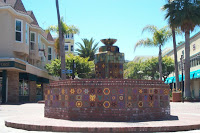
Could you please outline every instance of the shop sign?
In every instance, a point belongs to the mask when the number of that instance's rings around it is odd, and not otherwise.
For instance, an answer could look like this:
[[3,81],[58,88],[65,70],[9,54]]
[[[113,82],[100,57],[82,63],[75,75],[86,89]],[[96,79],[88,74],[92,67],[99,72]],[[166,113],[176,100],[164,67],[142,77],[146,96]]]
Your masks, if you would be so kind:
[[12,67],[17,68],[22,70],[26,70],[26,65],[24,65],[20,63],[13,61],[3,61],[1,62],[0,63],[0,68]]

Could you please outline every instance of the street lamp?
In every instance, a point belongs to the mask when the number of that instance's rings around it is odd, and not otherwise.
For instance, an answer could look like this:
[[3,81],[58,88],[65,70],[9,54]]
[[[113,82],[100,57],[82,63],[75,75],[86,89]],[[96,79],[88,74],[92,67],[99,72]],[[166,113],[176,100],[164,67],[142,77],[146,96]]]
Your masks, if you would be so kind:
[[142,78],[142,74],[145,73],[143,71],[139,71],[137,72],[140,76],[140,80]]
[[182,101],[184,104],[184,90],[183,77],[184,63],[184,58],[182,54],[180,60],[181,65],[182,77]]

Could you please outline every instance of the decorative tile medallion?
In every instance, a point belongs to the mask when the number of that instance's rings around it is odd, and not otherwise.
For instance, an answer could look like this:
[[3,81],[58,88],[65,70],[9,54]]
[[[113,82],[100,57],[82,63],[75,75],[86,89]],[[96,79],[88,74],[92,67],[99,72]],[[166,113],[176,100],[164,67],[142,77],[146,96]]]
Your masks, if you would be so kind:
[[75,89],[72,88],[70,91],[71,94],[74,94],[75,93]]
[[82,93],[82,89],[78,88],[77,90],[77,94],[81,94]]
[[106,95],[109,95],[110,93],[110,89],[108,88],[104,88],[103,92],[105,96]]
[[143,107],[143,102],[141,101],[138,102],[138,107],[141,107],[139,108]]
[[89,93],[89,90],[88,89],[84,89],[84,93],[87,94]]
[[76,95],[76,100],[82,100],[82,95]]
[[82,108],[83,103],[82,105],[82,101],[77,101],[76,103],[76,107],[80,108],[81,106]]
[[90,101],[95,101],[96,97],[96,95],[90,95]]
[[104,108],[109,108],[110,106],[110,105],[109,101],[105,101],[103,104]]

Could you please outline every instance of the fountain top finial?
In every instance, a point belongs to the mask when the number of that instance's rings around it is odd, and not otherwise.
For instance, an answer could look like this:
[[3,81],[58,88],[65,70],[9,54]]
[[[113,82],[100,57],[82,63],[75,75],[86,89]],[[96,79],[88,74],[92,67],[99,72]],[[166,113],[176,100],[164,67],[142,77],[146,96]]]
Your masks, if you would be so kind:
[[109,38],[107,39],[102,39],[101,42],[107,46],[112,46],[115,42],[116,44],[117,39],[113,39]]

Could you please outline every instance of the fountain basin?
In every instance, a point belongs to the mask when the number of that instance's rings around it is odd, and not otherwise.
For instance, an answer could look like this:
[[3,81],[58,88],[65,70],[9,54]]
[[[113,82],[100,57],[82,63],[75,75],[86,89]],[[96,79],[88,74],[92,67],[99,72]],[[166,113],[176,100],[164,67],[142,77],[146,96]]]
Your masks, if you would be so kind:
[[169,92],[169,86],[165,85],[163,81],[140,80],[118,79],[86,79],[82,80],[74,80],[58,81],[50,83],[45,90],[45,117],[52,118],[70,120],[93,121],[142,121],[164,119],[170,117]]

